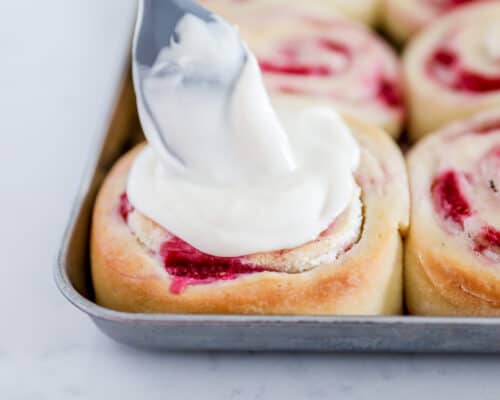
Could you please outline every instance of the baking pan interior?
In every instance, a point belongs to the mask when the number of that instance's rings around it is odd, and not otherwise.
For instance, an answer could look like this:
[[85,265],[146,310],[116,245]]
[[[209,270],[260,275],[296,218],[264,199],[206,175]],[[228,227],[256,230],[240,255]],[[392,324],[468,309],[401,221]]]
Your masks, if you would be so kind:
[[[56,282],[60,285],[70,285],[81,296],[90,301],[95,300],[90,277],[89,238],[93,205],[99,188],[104,178],[118,158],[131,147],[144,139],[138,119],[130,75],[127,72],[120,88],[109,123],[107,133],[95,139],[95,143],[91,150],[89,161],[71,212],[70,221],[64,234],[63,243],[60,250],[56,271]],[[69,299],[74,303],[75,298]],[[64,289],[71,290],[68,286]]]

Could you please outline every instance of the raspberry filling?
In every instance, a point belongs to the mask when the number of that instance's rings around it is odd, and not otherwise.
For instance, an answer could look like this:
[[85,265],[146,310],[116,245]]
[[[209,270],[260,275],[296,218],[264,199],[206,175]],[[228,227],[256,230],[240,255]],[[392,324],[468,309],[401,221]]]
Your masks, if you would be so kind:
[[399,87],[396,83],[385,78],[381,78],[379,81],[379,85],[377,94],[377,98],[388,107],[393,108],[398,108],[402,106],[402,96]]
[[446,219],[450,219],[463,228],[463,220],[472,214],[471,208],[466,198],[461,191],[458,174],[452,170],[446,170],[434,179],[432,186],[432,195],[435,209]]
[[285,64],[268,61],[263,60],[259,62],[262,71],[268,73],[273,73],[293,75],[304,76],[327,76],[332,74],[331,69],[326,65],[310,65],[298,63],[291,63]]
[[480,127],[476,129],[474,129],[473,133],[481,135],[487,135],[496,131],[500,130],[500,120],[496,120],[483,125]]
[[[498,145],[490,150],[481,161],[480,166],[481,175],[484,183],[485,181],[491,191],[497,202],[500,200],[499,196],[500,174],[500,145]],[[500,256],[500,231],[494,227],[489,225],[482,228],[479,234],[474,237],[475,245],[475,250],[484,254],[486,251]]]
[[[464,223],[464,219],[473,215],[473,210],[460,187],[460,175],[455,171],[451,170],[447,170],[438,175],[434,180],[432,187],[432,196],[435,210],[446,220],[452,220],[460,231],[465,231]],[[471,240],[473,250],[486,256],[491,257],[495,260],[500,256],[500,231],[490,225],[487,224],[478,231],[466,234]],[[500,161],[500,147],[492,150],[484,161],[489,162],[490,157],[497,157]],[[495,194],[497,193],[496,184],[492,178],[490,181],[490,188]],[[500,163],[499,161],[496,170],[500,173]]]
[[224,281],[233,280],[244,274],[263,272],[264,268],[245,263],[243,257],[218,257],[206,254],[201,252],[179,238],[174,237],[169,239],[161,245],[160,254],[163,260],[165,269],[173,279],[170,289],[172,293],[178,294],[182,292],[187,285],[209,283],[221,280]]
[[269,60],[261,59],[259,62],[261,69],[264,73],[292,75],[297,76],[316,76],[323,77],[333,75],[342,71],[336,70],[329,64],[312,63],[301,59],[299,48],[304,51],[310,50],[326,50],[340,57],[343,57],[348,63],[350,60],[350,51],[346,46],[338,42],[328,39],[317,39],[315,40],[306,40],[290,42],[278,50],[279,60]]
[[475,237],[474,240],[476,245],[475,248],[476,251],[483,253],[488,250],[498,253],[500,253],[500,231],[490,226],[486,226],[481,230],[480,234]]
[[[170,289],[173,294],[180,294],[188,285],[204,284],[219,281],[233,280],[242,275],[266,271],[263,267],[252,265],[245,261],[244,257],[217,257],[203,253],[193,247],[178,237],[172,236],[160,246],[159,254],[163,261],[164,267],[172,278]],[[134,211],[134,207],[129,201],[127,194],[125,192],[120,195],[118,209],[119,213],[126,223],[130,213]]]
[[434,79],[448,88],[457,91],[470,94],[481,94],[500,90],[500,75],[486,75],[466,68],[462,66],[460,57],[455,51],[445,47],[440,47],[433,52],[428,59],[426,65],[427,73]]
[[[278,56],[274,59],[260,59],[259,63],[262,71],[267,74],[286,75],[293,77],[329,77],[341,74],[347,70],[352,60],[352,52],[346,45],[337,41],[323,38],[316,39],[298,40],[286,44],[279,49],[276,53]],[[398,108],[402,106],[402,96],[398,83],[381,75],[378,79],[375,96],[386,106],[390,108]],[[319,63],[306,60],[305,54],[317,52],[319,50],[332,54],[337,59],[335,64],[333,58],[331,63]],[[304,94],[304,91],[292,84],[282,84],[277,87],[278,91],[287,94]]]
[[123,219],[124,219],[125,223],[128,219],[129,214],[134,210],[134,208],[129,201],[128,198],[127,194],[125,192],[120,195],[119,208],[119,212]]
[[449,11],[455,8],[463,5],[472,3],[480,1],[481,0],[429,0],[429,3],[433,5],[433,7],[437,8],[442,11]]

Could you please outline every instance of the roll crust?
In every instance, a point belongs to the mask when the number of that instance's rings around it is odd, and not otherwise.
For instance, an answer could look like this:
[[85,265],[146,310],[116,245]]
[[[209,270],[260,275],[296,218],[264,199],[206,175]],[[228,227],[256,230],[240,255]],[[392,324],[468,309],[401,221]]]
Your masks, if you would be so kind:
[[118,211],[120,194],[124,192],[129,169],[139,149],[135,148],[118,161],[105,180],[99,193],[94,210],[91,237],[91,254],[92,276],[97,302],[103,306],[117,310],[132,312],[167,313],[266,314],[347,314],[354,315],[399,314],[402,308],[402,249],[401,232],[405,231],[408,221],[408,204],[407,181],[402,157],[398,147],[381,131],[350,119],[349,124],[362,147],[362,161],[357,173],[357,180],[363,190],[364,222],[359,241],[335,262],[320,265],[308,271],[298,273],[262,272],[239,276],[237,279],[190,286],[179,294],[171,293],[170,287],[172,280],[157,256],[150,254],[131,232]]
[[385,33],[395,42],[400,45],[404,44],[423,24],[421,13],[412,14],[416,10],[408,4],[415,2],[412,0],[406,0],[402,2],[399,0],[383,0],[381,16],[381,23]]
[[[451,122],[460,120],[475,113],[500,106],[500,89],[492,87],[494,81],[500,82],[496,57],[488,54],[489,50],[483,34],[477,27],[500,25],[500,3],[496,2],[484,1],[461,7],[441,17],[417,35],[405,50],[403,57],[404,76],[408,107],[408,126],[410,140],[415,141]],[[434,60],[436,65],[431,65]],[[482,25],[478,25],[479,20]]]
[[[452,141],[465,135],[478,135],[470,138],[466,145],[468,149],[461,148],[466,156],[475,151],[474,140],[490,141],[491,146],[500,146],[500,112],[490,111],[461,122],[456,123],[424,139],[408,155],[408,164],[412,207],[410,228],[405,247],[405,290],[407,307],[411,314],[426,315],[500,316],[500,272],[498,261],[481,254],[473,242],[473,233],[469,232],[461,233],[459,229],[446,230],[454,221],[446,221],[436,212],[430,192],[432,188],[432,176],[436,174],[439,161]],[[472,133],[481,127],[491,125],[492,121],[498,123],[498,133],[480,134]]]
[[274,15],[285,12],[299,10],[299,12],[307,11],[318,12],[325,16],[338,15],[342,15],[349,18],[369,26],[373,26],[377,24],[382,0],[317,0],[306,2],[297,2],[293,4],[293,9],[291,9],[289,0],[254,0],[246,2],[235,0],[199,0],[202,5],[225,17],[240,17],[245,18],[245,15],[257,9],[267,8]]

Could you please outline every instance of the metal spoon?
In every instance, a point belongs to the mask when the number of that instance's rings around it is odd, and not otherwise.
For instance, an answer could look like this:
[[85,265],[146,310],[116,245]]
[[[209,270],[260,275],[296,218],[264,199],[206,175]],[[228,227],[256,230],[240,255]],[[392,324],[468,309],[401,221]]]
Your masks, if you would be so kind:
[[[140,120],[147,138],[150,143],[162,152],[165,157],[178,166],[186,167],[186,160],[175,148],[168,134],[169,124],[159,123],[159,116],[154,111],[159,109],[152,98],[148,97],[145,88],[145,82],[153,74],[159,74],[153,68],[160,52],[171,45],[172,40],[178,42],[179,40],[176,30],[177,23],[187,14],[191,14],[207,22],[215,21],[214,14],[190,0],[140,0],[133,47],[133,78]],[[185,85],[210,85],[228,99],[232,92],[230,85],[223,86],[220,82],[207,80],[192,80],[186,79]],[[167,76],[179,69],[178,65],[165,66],[160,73]],[[244,49],[242,43],[242,53],[244,56]]]

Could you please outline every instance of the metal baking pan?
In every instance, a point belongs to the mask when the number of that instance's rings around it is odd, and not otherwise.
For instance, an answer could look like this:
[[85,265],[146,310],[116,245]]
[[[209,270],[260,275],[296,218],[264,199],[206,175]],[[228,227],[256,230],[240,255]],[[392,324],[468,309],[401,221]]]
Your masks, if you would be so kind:
[[55,268],[55,279],[58,287],[64,296],[79,309],[88,314],[95,323],[105,334],[119,342],[138,347],[171,350],[242,350],[267,351],[397,352],[500,353],[500,318],[434,318],[406,316],[385,317],[285,316],[142,314],[118,312],[95,305],[91,284],[89,262],[89,231],[93,205],[97,191],[104,177],[117,159],[132,145],[142,139],[130,77],[127,68],[108,129],[95,145],[66,229]]

